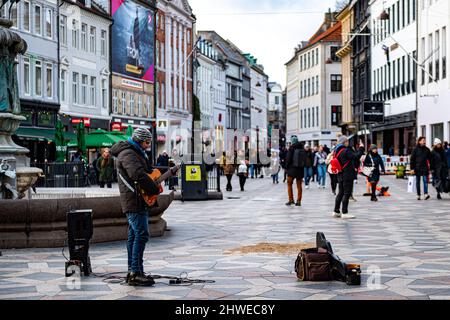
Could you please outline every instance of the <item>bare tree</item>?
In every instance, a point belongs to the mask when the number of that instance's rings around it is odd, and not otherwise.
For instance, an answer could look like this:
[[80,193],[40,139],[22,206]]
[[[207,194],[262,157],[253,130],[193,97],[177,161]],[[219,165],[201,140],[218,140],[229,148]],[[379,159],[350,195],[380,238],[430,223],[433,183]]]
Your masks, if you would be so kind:
[[335,9],[336,7],[335,11],[338,12],[342,11],[347,5],[350,1],[351,0],[336,0]]

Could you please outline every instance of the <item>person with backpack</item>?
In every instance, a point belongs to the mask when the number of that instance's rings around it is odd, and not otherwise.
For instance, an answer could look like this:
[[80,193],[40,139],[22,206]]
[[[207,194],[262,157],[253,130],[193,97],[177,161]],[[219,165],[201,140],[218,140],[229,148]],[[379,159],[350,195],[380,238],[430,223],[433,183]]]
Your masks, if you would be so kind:
[[285,183],[287,178],[286,165],[287,150],[286,147],[282,147],[280,151],[279,157],[280,159],[280,165],[283,170],[283,183]]
[[305,163],[304,168],[305,189],[309,189],[310,182],[313,177],[313,169],[314,159],[314,155],[309,145],[307,143],[304,148],[306,155]]
[[[381,173],[385,173],[385,167],[382,159],[378,152],[378,147],[374,144],[370,146],[370,150],[366,156],[363,162],[364,168],[363,172],[366,175],[371,186],[371,201],[378,201],[376,196],[377,186],[379,182]],[[380,170],[381,167],[381,172]]]
[[[361,140],[359,148],[356,152],[349,146],[349,140],[344,134],[338,138],[338,144],[333,153],[333,157],[330,163],[332,172],[337,175],[339,190],[335,202],[335,208],[333,214],[334,218],[352,219],[356,217],[348,213],[348,207],[350,198],[352,194],[355,174],[356,171],[355,162],[359,160],[364,153],[364,146]],[[342,212],[341,209],[341,204],[342,206]]]
[[432,155],[431,160],[431,169],[433,174],[433,178],[435,182],[435,187],[437,191],[437,199],[440,200],[442,199],[441,194],[445,192],[448,174],[447,158],[442,143],[440,139],[436,138],[434,142],[434,146],[433,150],[431,154]]
[[[302,196],[302,182],[304,175],[304,171],[306,160],[306,152],[302,143],[299,143],[298,138],[294,135],[291,139],[291,145],[288,152],[286,159],[286,168],[288,177],[287,181],[288,189],[288,194],[289,200],[286,204],[287,206],[291,206],[295,204],[295,206],[301,206]],[[297,191],[297,200],[298,201],[294,202],[293,189],[293,183],[296,179]]]
[[326,181],[327,165],[326,163],[327,155],[324,150],[324,149],[323,145],[319,146],[319,149],[315,155],[314,164],[316,168],[317,166],[318,176],[318,187],[321,188],[325,189],[326,185]]
[[416,176],[416,185],[418,200],[422,200],[421,195],[421,179],[424,186],[424,200],[429,200],[430,196],[428,193],[428,179],[430,171],[431,155],[431,151],[426,145],[426,137],[419,137],[416,148],[413,151],[411,155],[410,162],[411,173]]

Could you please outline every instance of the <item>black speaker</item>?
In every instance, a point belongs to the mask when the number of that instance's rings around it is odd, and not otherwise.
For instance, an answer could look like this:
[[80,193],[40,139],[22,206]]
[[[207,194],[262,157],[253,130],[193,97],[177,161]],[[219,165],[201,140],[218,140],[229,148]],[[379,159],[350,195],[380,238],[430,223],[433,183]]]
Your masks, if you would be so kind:
[[70,255],[70,261],[77,261],[81,262],[81,267],[85,276],[89,276],[92,272],[89,254],[89,243],[93,234],[93,229],[92,212],[91,208],[86,210],[72,210],[67,213],[67,218],[68,243]]

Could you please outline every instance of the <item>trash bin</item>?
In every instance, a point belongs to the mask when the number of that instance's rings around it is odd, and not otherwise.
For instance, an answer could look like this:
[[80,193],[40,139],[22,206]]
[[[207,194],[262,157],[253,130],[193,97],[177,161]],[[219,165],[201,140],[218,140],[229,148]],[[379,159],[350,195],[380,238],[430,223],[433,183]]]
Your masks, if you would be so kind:
[[182,201],[208,200],[207,183],[207,177],[206,168],[203,163],[193,163],[191,164],[183,164],[181,168],[182,179],[181,183],[182,183],[181,189]]

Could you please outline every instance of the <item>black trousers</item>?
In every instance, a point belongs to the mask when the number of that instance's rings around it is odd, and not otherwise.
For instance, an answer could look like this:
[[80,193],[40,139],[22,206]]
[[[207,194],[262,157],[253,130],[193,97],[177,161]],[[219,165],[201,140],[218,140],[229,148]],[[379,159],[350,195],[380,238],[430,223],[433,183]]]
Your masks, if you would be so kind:
[[331,182],[332,192],[335,193],[336,193],[338,182],[338,178],[336,174],[329,174]]
[[241,190],[244,191],[244,187],[246,182],[247,177],[244,175],[239,175],[239,181]]
[[107,186],[107,188],[112,188],[112,182],[108,181],[110,182],[101,182],[103,181],[99,182],[100,186],[100,188],[105,188],[105,183]]
[[339,188],[339,191],[336,197],[335,204],[335,211],[336,213],[340,213],[341,205],[342,203],[342,214],[347,214],[348,210],[349,200],[352,194],[353,188],[353,179],[351,180],[339,180],[338,184]]
[[233,175],[226,175],[227,181],[226,190],[228,191],[232,191],[232,187],[231,182]]

